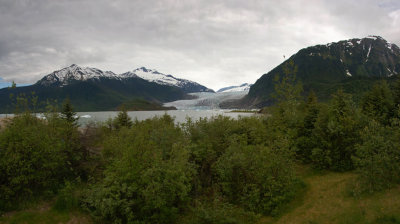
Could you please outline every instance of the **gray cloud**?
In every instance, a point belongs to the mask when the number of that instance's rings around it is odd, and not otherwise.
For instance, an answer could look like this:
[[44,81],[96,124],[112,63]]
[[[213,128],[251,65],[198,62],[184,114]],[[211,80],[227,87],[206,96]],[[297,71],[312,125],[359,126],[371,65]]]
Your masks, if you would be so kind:
[[193,80],[215,89],[228,85],[239,84],[245,82],[254,82],[263,74],[283,61],[283,55],[289,56],[304,47],[356,37],[362,37],[372,34],[381,35],[389,41],[400,44],[400,4],[393,0],[340,0],[336,1],[318,0],[277,1],[273,0],[227,0],[223,1],[205,0],[137,0],[133,1],[123,0],[108,1],[104,0],[34,0],[0,0],[0,77],[19,82],[34,82],[46,74],[74,63],[84,66],[89,66],[121,73],[139,67],[144,66],[185,78]]

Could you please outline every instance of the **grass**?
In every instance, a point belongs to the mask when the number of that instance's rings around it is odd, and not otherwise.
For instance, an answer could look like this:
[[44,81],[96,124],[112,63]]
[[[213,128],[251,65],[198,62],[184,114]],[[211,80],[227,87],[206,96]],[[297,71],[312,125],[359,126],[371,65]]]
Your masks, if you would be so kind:
[[310,224],[334,223],[343,224],[354,224],[358,223],[363,224],[396,223],[400,223],[400,187],[394,188],[390,190],[367,196],[356,198],[350,195],[351,190],[349,186],[355,181],[356,176],[353,172],[343,173],[335,173],[331,172],[321,173],[316,173],[304,172],[302,175],[307,186],[304,195],[294,200],[289,210],[280,216],[276,217],[264,217],[260,219],[259,224],[299,223]]
[[82,214],[77,211],[60,211],[52,208],[45,204],[43,207],[43,204],[36,207],[36,208],[13,212],[4,214],[0,219],[0,223],[3,224],[55,224],[53,223],[62,224],[91,224],[92,222],[89,216]]
[[92,220],[88,214],[84,214],[80,209],[76,193],[79,189],[80,185],[74,186],[68,183],[65,187],[61,189],[57,196],[51,199],[40,199],[20,205],[19,209],[0,215],[0,224],[51,224],[55,223],[60,224],[93,224]]

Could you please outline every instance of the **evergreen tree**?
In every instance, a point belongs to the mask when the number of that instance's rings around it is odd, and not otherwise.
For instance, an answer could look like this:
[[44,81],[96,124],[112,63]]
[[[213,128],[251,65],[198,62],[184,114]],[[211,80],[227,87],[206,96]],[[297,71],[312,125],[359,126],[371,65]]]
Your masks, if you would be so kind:
[[291,60],[283,67],[283,76],[275,76],[275,92],[274,97],[277,101],[276,106],[271,107],[271,117],[266,121],[269,134],[269,141],[274,142],[274,145],[279,145],[278,148],[286,148],[293,152],[297,151],[297,147],[295,142],[298,135],[298,130],[301,125],[302,117],[303,115],[300,110],[302,96],[301,94],[303,90],[302,84],[296,80],[297,68]]
[[132,124],[133,124],[131,119],[127,113],[127,110],[125,106],[122,106],[120,111],[115,119],[114,124],[117,129],[121,128],[122,127],[128,127],[128,128],[132,126]]
[[71,103],[69,98],[67,98],[64,102],[62,108],[61,117],[65,120],[70,124],[74,126],[77,126],[77,122],[79,118],[76,116],[76,112],[74,112],[73,107]]
[[315,125],[315,130],[314,132],[318,146],[312,150],[312,162],[319,168],[325,168],[333,170],[342,171],[353,169],[352,157],[355,152],[355,145],[359,140],[359,132],[361,128],[359,114],[349,94],[345,94],[341,89],[335,94],[334,94],[327,111],[322,112]]
[[399,107],[400,105],[400,78],[399,78],[395,81],[392,95],[393,95],[393,100],[396,107]]
[[308,135],[311,134],[312,130],[314,129],[315,123],[317,119],[319,110],[318,105],[318,100],[316,95],[314,91],[310,91],[309,95],[308,95],[305,107],[305,116],[303,122],[303,126],[304,130]]
[[[67,98],[63,103],[60,119],[57,113],[53,113],[50,119],[48,119],[50,126],[52,123],[55,127],[58,125],[62,127],[60,130],[61,136],[65,142],[65,146],[63,150],[66,156],[70,169],[74,171],[76,175],[80,175],[81,171],[81,167],[79,167],[81,162],[84,158],[85,154],[79,139],[80,138],[80,134],[78,130],[78,125],[77,120],[78,122],[79,117],[77,117],[69,98]],[[60,125],[58,120],[64,121]]]
[[313,91],[310,91],[305,104],[304,113],[305,113],[301,127],[299,129],[297,143],[298,151],[297,153],[301,160],[305,162],[309,162],[311,157],[312,149],[316,147],[317,144],[313,135],[313,131],[318,117],[319,111],[318,99]]
[[[383,124],[389,124],[390,120],[393,116],[395,105],[394,107],[394,102],[392,94],[386,81],[381,81],[376,84],[373,87],[369,92],[367,92],[363,99],[362,104],[362,112],[367,115],[373,119],[378,121]],[[396,95],[396,90],[395,93]]]
[[290,62],[286,63],[283,69],[283,75],[279,76],[278,74],[275,78],[275,84],[274,88],[275,92],[272,96],[277,100],[278,104],[288,104],[292,106],[297,106],[301,98],[301,94],[303,90],[302,85],[296,78],[298,68],[295,66],[293,61],[288,61]]
[[284,73],[281,78],[278,76],[275,77],[275,92],[273,96],[277,101],[277,105],[273,109],[272,113],[274,118],[282,124],[284,129],[297,126],[299,114],[299,108],[302,96],[301,97],[302,90],[303,92],[302,84],[296,80],[297,67],[293,65],[295,64],[291,61],[287,63],[283,69]]

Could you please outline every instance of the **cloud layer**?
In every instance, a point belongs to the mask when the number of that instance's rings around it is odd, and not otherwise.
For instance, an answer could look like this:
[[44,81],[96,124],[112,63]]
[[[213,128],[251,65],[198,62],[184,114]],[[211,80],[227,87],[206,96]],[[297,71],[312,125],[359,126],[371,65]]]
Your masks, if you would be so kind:
[[31,0],[0,0],[0,77],[22,83],[34,82],[44,75],[73,63],[121,73],[143,66],[151,68],[183,78],[194,80],[213,89],[246,82],[252,83],[284,60],[283,55],[289,56],[304,47],[374,34],[379,35],[396,44],[400,45],[400,1],[364,0],[304,0],[286,1],[264,0],[227,0],[223,1],[205,0],[116,0],[112,1],[104,0]]

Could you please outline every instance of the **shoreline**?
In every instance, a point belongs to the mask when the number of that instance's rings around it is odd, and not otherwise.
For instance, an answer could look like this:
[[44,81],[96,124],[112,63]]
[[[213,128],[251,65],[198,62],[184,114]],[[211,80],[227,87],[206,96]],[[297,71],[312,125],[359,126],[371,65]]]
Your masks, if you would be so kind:
[[7,119],[10,119],[7,117],[0,117],[0,129],[4,127],[4,124]]

